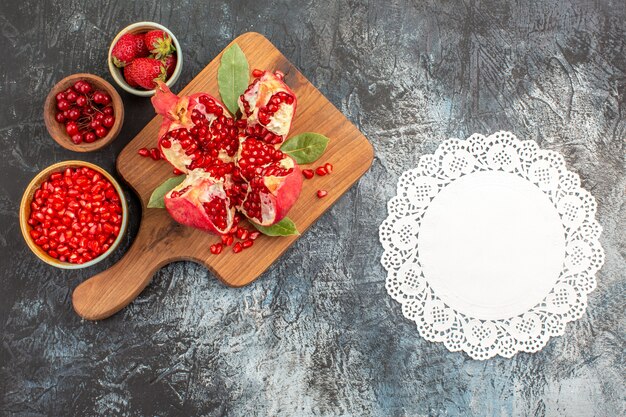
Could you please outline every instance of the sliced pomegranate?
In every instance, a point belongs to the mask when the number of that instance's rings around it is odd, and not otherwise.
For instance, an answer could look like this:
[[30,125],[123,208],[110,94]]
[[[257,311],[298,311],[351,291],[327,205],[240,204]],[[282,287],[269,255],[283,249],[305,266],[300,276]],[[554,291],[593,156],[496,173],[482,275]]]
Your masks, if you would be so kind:
[[274,224],[284,218],[299,196],[302,185],[302,176],[299,167],[291,157],[279,150],[257,139],[241,134],[240,139],[240,147],[236,164],[239,169],[235,175],[236,181],[244,181],[240,188],[244,194],[243,199],[238,205],[239,210],[247,217],[256,223],[265,226]]
[[172,164],[174,168],[184,173],[197,169],[202,169],[217,178],[223,178],[234,169],[232,160],[237,151],[237,128],[234,121],[222,103],[209,94],[201,93],[180,97],[172,93],[165,84],[159,83],[156,93],[152,100],[156,112],[164,117],[159,133],[159,147],[166,160]]
[[182,224],[210,232],[220,234],[227,233],[234,224],[235,210],[234,204],[229,197],[227,191],[230,187],[230,179],[220,180],[201,170],[194,170],[189,172],[184,181],[168,193],[164,198],[165,206],[173,219]]
[[239,107],[248,126],[246,133],[270,144],[278,144],[283,142],[289,131],[296,110],[297,102],[295,94],[283,81],[283,74],[278,71],[272,73],[268,71],[254,70],[252,74],[256,78],[239,98]]

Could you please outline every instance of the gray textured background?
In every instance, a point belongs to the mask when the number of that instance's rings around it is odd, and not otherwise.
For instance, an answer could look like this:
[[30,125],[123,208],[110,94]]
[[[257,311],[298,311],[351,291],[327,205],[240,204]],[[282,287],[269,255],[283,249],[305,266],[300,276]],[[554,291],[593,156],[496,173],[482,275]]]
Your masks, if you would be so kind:
[[[503,2],[499,1],[270,1],[155,4],[162,2],[3,1],[0,5],[1,68],[0,73],[0,247],[3,255],[0,276],[0,415],[32,416],[311,415],[400,416],[618,416],[626,414],[625,348],[626,224],[626,1]],[[25,185],[40,170],[53,162],[80,157],[114,171],[115,156],[154,114],[148,100],[123,94],[127,116],[121,135],[111,147],[83,156],[61,149],[46,134],[41,109],[49,87],[68,74],[86,71],[110,78],[105,67],[109,42],[125,24],[150,19],[167,25],[183,44],[185,64],[176,90],[192,79],[234,36],[252,30],[265,34],[372,141],[377,155],[371,170],[258,281],[243,289],[225,288],[202,267],[181,262],[162,269],[135,303],[112,318],[98,323],[81,321],[71,310],[70,293],[79,282],[112,264],[128,247],[137,228],[139,209],[134,195],[131,231],[113,258],[82,272],[61,271],[40,263],[23,244],[18,225],[18,205]],[[466,137],[475,132],[487,133],[503,128],[561,153],[597,200],[606,260],[583,319],[568,325],[566,335],[551,340],[542,352],[480,362],[425,341],[386,294],[377,227],[386,216],[385,201],[394,194],[397,177],[447,137]]]

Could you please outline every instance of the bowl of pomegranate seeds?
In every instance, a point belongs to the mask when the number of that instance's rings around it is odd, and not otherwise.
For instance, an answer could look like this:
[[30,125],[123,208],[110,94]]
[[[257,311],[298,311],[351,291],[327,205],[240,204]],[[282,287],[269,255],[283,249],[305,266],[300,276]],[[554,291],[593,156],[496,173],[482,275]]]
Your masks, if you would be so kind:
[[102,148],[114,140],[120,132],[124,118],[124,110],[121,98],[113,86],[102,78],[91,74],[82,73],[72,75],[63,79],[52,88],[45,102],[44,109],[44,120],[48,131],[54,140],[66,149],[79,152],[88,152]]
[[128,26],[118,33],[111,43],[108,55],[108,65],[110,73],[117,84],[126,91],[137,96],[149,97],[154,95],[158,80],[165,82],[170,88],[178,79],[182,70],[182,54],[179,42],[170,30],[159,24],[152,22],[138,22]]
[[122,190],[116,180],[103,169],[93,164],[81,161],[67,161],[54,164],[40,172],[31,182],[25,190],[20,207],[20,225],[23,236],[31,251],[46,263],[64,269],[77,269],[94,265],[109,255],[119,244],[125,232],[127,224],[127,204]]

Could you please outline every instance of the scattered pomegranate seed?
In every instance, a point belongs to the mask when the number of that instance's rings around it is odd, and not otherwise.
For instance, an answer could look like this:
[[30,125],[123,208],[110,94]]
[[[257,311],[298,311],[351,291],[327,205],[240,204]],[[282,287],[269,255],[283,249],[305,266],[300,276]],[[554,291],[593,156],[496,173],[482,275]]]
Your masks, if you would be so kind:
[[211,245],[210,250],[211,253],[217,255],[221,253],[223,248],[222,244],[220,243],[216,243],[218,244]]
[[325,190],[318,190],[317,193],[317,197],[319,198],[323,198],[327,196],[328,192]]
[[331,174],[333,170],[333,165],[329,163],[326,163],[324,166],[324,168],[327,174]]
[[238,238],[241,240],[247,240],[249,233],[249,232],[247,229],[243,228],[239,228],[236,233],[237,238]]
[[237,253],[241,252],[243,248],[240,242],[237,242],[233,247],[232,251],[235,253]]
[[180,169],[174,168],[173,173],[175,175],[180,175],[184,174],[184,172],[179,170]]
[[150,150],[149,150],[146,148],[142,148],[138,150],[138,154],[143,157],[150,157],[151,155]]
[[313,170],[311,169],[306,169],[302,170],[302,172],[303,176],[307,179],[309,179],[313,178],[315,174]]
[[87,167],[68,168],[62,173],[54,173],[34,192],[28,224],[31,226],[30,235],[34,242],[51,256],[64,262],[80,264],[87,262],[99,256],[110,248],[119,234],[122,221],[122,208],[119,196],[114,186],[99,173]]
[[254,241],[252,240],[246,240],[242,243],[242,247],[244,248],[248,248],[251,247],[254,243]]
[[222,235],[221,238],[222,238],[222,242],[225,246],[229,246],[233,243],[234,239],[235,238],[231,235]]
[[325,168],[326,167],[321,166],[317,168],[316,167],[315,173],[319,176],[324,176],[328,173],[327,172]]
[[255,231],[254,231],[249,234],[249,239],[251,240],[255,240],[259,237],[260,233],[261,232]]
[[252,76],[256,78],[261,77],[264,73],[264,71],[263,70],[255,69],[252,72]]
[[161,159],[160,157],[160,153],[158,149],[156,148],[152,148],[150,151],[150,156],[153,160],[157,161]]

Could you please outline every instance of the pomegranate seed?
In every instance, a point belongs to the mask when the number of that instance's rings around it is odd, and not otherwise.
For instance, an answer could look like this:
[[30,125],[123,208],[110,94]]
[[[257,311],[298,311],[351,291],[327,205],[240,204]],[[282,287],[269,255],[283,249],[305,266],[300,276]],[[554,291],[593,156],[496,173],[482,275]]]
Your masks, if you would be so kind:
[[313,170],[311,169],[306,169],[302,170],[302,172],[303,176],[307,179],[309,179],[313,178],[315,174]]
[[249,234],[249,239],[251,240],[255,240],[259,237],[260,233],[261,232],[255,231],[254,231]]
[[150,156],[153,160],[157,161],[160,160],[160,154],[158,149],[156,148],[152,148],[150,151]]
[[254,243],[254,241],[252,240],[246,240],[242,243],[242,247],[244,248],[248,248],[251,247]]
[[329,163],[326,163],[324,166],[324,168],[327,174],[331,174],[333,170],[333,165]]
[[173,174],[176,175],[180,175],[184,174],[184,172],[179,170],[175,168],[174,167]]
[[241,252],[243,248],[240,242],[237,242],[233,247],[232,251],[235,253],[237,253]]
[[263,70],[255,69],[252,72],[252,76],[256,78],[261,77],[264,73],[264,71]]
[[249,232],[247,229],[243,228],[239,228],[236,233],[237,238],[238,238],[241,240],[247,240]]
[[143,157],[150,157],[150,151],[146,148],[142,148],[138,150],[138,154]]
[[327,172],[325,168],[326,167],[321,166],[321,167],[316,168],[315,173],[319,176],[324,176],[328,173]]
[[317,197],[319,198],[323,198],[327,196],[328,192],[325,190],[318,190],[317,193]]
[[210,250],[211,253],[217,255],[221,253],[223,248],[222,244],[220,243],[216,243],[218,244],[211,245]]

